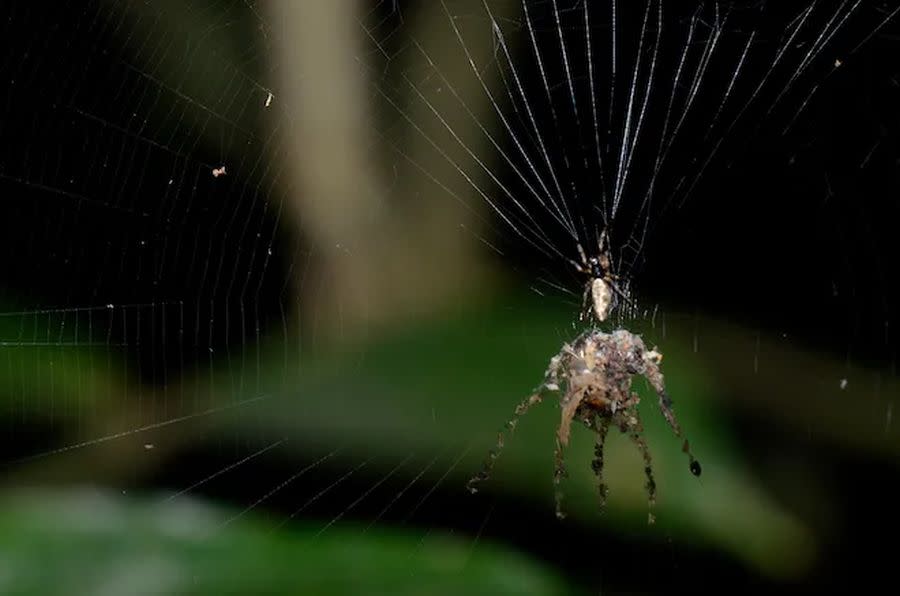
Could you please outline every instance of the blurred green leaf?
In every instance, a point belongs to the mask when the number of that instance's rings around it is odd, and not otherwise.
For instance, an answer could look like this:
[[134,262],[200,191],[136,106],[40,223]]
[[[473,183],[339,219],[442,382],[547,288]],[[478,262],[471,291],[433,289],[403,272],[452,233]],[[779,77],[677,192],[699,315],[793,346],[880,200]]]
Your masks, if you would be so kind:
[[[461,310],[455,318],[402,328],[373,329],[368,340],[335,346],[316,340],[314,330],[304,330],[305,351],[293,350],[297,338],[274,337],[260,346],[247,345],[234,351],[235,361],[219,361],[214,369],[169,386],[170,395],[205,395],[196,422],[166,426],[154,452],[156,465],[187,447],[218,436],[230,439],[285,440],[301,460],[341,447],[342,466],[375,456],[369,469],[385,475],[395,458],[411,456],[409,469],[422,470],[439,452],[446,462],[426,469],[420,482],[435,484],[458,456],[460,461],[441,482],[444,490],[458,490],[460,499],[486,500],[484,495],[470,496],[464,488],[517,403],[538,384],[550,358],[581,329],[568,323],[569,313],[547,308],[546,301],[517,300]],[[699,481],[690,474],[678,440],[668,430],[645,383],[634,384],[645,398],[641,406],[658,486],[657,525],[648,529],[643,467],[636,449],[619,433],[610,433],[605,476],[610,488],[608,511],[598,512],[595,480],[590,467],[593,438],[585,429],[576,429],[567,457],[570,476],[564,484],[567,524],[578,524],[587,531],[614,531],[654,541],[666,537],[727,552],[767,575],[797,577],[809,569],[819,540],[794,511],[770,494],[747,464],[729,426],[735,409],[748,409],[782,432],[813,428],[819,437],[842,445],[879,451],[897,449],[878,406],[846,408],[847,402],[865,403],[863,371],[854,371],[850,385],[843,390],[830,360],[711,320],[671,316],[665,321],[633,328],[664,353],[663,369],[679,420],[705,470]],[[553,449],[559,409],[550,399],[525,416],[510,439],[484,491],[553,511]],[[42,479],[72,471],[111,469],[110,475],[140,472],[150,458],[136,459],[143,440],[139,424],[132,436],[46,458]],[[60,381],[56,404],[65,405],[89,392],[76,386],[78,362],[69,348],[67,373]],[[814,501],[828,498],[811,485],[804,487]],[[9,379],[21,383],[20,375],[32,371],[23,363]],[[878,386],[886,397],[894,390],[887,379]],[[47,405],[27,405],[42,413]]]
[[14,420],[31,421],[41,419],[52,422],[73,421],[87,413],[96,413],[100,407],[119,399],[124,385],[120,376],[124,368],[122,360],[115,347],[87,342],[76,334],[78,313],[69,313],[69,325],[67,329],[63,314],[37,312],[26,315],[18,314],[11,309],[2,309],[0,319],[0,411]]
[[52,493],[22,493],[4,496],[0,510],[0,592],[7,594],[111,594],[311,594],[559,594],[569,592],[560,578],[523,556],[482,541],[474,549],[470,540],[432,532],[424,539],[414,534],[336,526],[317,536],[320,527],[299,527],[275,532],[273,527],[250,517],[226,526],[227,512],[184,497],[168,502],[133,499],[89,490]]
[[[449,448],[464,457],[442,484],[460,489],[460,498],[472,498],[463,489],[517,403],[539,383],[549,360],[579,329],[560,325],[568,315],[535,303],[521,302],[466,312],[458,318],[384,336],[342,351],[285,355],[282,342],[262,361],[272,363],[290,362],[291,371],[281,369],[262,374],[272,382],[260,390],[270,396],[251,416],[237,417],[227,431],[290,437],[292,447],[303,451],[349,444],[349,457],[417,454],[421,468],[439,450]],[[680,422],[704,468],[701,480],[691,475],[679,440],[668,430],[645,383],[634,384],[645,398],[641,406],[658,486],[657,526],[648,528],[643,466],[639,454],[629,441],[614,431],[607,445],[606,479],[610,489],[608,512],[598,512],[596,481],[590,466],[594,437],[585,429],[577,429],[567,455],[569,477],[564,485],[567,520],[593,529],[603,524],[631,534],[642,533],[649,539],[667,536],[729,552],[765,574],[791,577],[805,572],[814,557],[815,540],[799,519],[768,494],[743,462],[715,396],[721,389],[693,352],[684,334],[645,329],[645,339],[665,353],[663,367]],[[543,504],[552,515],[554,434],[559,421],[557,404],[546,400],[522,419],[514,436],[509,438],[492,477],[483,490]],[[435,483],[447,467],[434,466],[425,478]],[[219,385],[216,391],[226,396],[234,387]],[[217,378],[229,379],[227,368]]]

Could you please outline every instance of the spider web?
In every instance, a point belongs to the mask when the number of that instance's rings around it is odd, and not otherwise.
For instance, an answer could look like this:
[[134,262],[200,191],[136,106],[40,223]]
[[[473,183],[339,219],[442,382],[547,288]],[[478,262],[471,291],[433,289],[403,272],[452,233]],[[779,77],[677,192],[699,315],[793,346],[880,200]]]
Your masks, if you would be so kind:
[[[745,296],[743,321],[761,330],[786,329],[845,357],[847,378],[856,360],[894,363],[889,238],[881,203],[852,201],[853,186],[896,153],[886,116],[876,117],[850,167],[817,146],[821,96],[841,88],[842,72],[869,59],[872,44],[891,45],[897,7],[852,0],[782,6],[756,2],[443,1],[433,5],[382,2],[324,17],[322,39],[287,17],[314,17],[315,8],[221,0],[196,2],[121,2],[9,3],[0,33],[9,45],[0,65],[5,92],[0,110],[3,284],[0,294],[0,362],[7,489],[65,481],[152,494],[169,501],[205,496],[228,504],[220,528],[260,515],[279,528],[311,522],[318,536],[350,523],[369,533],[387,525],[418,532],[420,548],[439,533],[456,535],[475,553],[485,532],[524,545],[560,564],[573,562],[524,536],[547,533],[573,543],[578,530],[554,527],[547,503],[516,505],[501,495],[521,479],[499,479],[498,497],[456,503],[486,443],[481,440],[519,398],[490,384],[495,362],[529,371],[518,387],[524,395],[571,330],[584,281],[572,267],[581,245],[590,255],[604,229],[611,235],[616,272],[637,297],[619,315],[665,339],[665,302],[696,311],[726,294]],[[408,371],[402,331],[436,317],[412,349],[433,352],[462,334],[440,318],[499,271],[536,291],[541,307],[563,308],[570,318],[548,324],[551,343],[536,341],[516,357],[502,335],[530,338],[522,320],[486,317],[498,338],[484,338],[468,353],[425,361],[452,380],[464,368],[475,369],[476,388],[461,379],[434,393],[433,372]],[[733,204],[757,225],[714,225],[736,181],[751,179],[741,160],[782,141],[799,169],[822,183],[786,206],[734,190]],[[809,278],[831,282],[831,301],[789,296],[788,281],[817,248],[831,256]],[[685,238],[704,224],[760,244],[732,257],[730,275],[720,271],[714,235]],[[817,213],[849,240],[801,246],[783,240]],[[472,403],[496,403],[476,414],[453,406],[454,392],[467,392]],[[877,404],[889,427],[893,402],[878,394]],[[822,319],[847,321],[828,334],[811,322]],[[705,350],[704,328],[693,328],[694,352]],[[739,290],[745,271],[769,278]],[[753,367],[767,366],[757,341]],[[404,433],[425,428],[430,440]],[[765,239],[764,225],[784,232]],[[845,214],[865,213],[848,225]]]

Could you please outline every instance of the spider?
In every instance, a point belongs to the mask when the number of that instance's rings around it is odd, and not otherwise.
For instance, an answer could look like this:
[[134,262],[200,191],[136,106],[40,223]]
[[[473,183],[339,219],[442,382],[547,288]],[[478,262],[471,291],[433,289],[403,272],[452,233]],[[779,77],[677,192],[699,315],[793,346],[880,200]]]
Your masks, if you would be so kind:
[[567,474],[564,463],[563,451],[568,445],[572,420],[577,420],[596,433],[592,468],[597,478],[601,509],[606,504],[607,488],[603,480],[604,444],[610,425],[616,426],[634,442],[643,457],[649,508],[648,524],[655,521],[652,511],[656,498],[656,483],[653,476],[651,456],[643,434],[643,427],[638,410],[639,396],[631,390],[633,376],[644,375],[657,394],[659,406],[668,424],[676,436],[683,439],[682,451],[688,455],[690,471],[698,477],[702,468],[693,455],[672,410],[672,401],[666,391],[660,365],[663,356],[655,349],[648,350],[640,337],[622,328],[607,334],[598,329],[590,329],[568,344],[551,360],[542,383],[533,394],[518,405],[513,416],[499,434],[496,447],[489,454],[481,471],[468,482],[470,492],[477,492],[477,485],[488,478],[504,444],[504,430],[513,431],[519,419],[534,405],[541,402],[545,393],[555,392],[560,394],[561,419],[556,438],[554,482],[557,518],[563,519],[561,481]]
[[614,295],[628,302],[628,296],[619,288],[619,276],[613,273],[612,261],[608,247],[609,243],[607,232],[605,230],[599,235],[597,256],[588,257],[580,243],[577,247],[581,261],[568,261],[578,272],[588,276],[589,280],[585,287],[582,303],[581,321],[593,315],[598,323],[606,321],[614,305]]

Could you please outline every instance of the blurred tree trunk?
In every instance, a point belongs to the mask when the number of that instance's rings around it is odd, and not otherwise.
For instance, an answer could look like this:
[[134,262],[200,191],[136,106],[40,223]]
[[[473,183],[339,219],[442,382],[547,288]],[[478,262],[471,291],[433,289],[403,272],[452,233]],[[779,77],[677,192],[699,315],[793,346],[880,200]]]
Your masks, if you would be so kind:
[[[404,14],[404,27],[440,67],[440,75],[428,66],[428,59],[414,46],[383,64],[367,64],[365,60],[378,55],[376,42],[366,36],[359,3],[350,1],[280,2],[270,3],[269,20],[275,24],[278,97],[287,113],[284,132],[287,136],[291,216],[312,254],[311,275],[294,281],[302,319],[316,322],[315,335],[356,336],[374,326],[438,312],[486,290],[491,277],[481,253],[484,249],[471,232],[479,234],[478,212],[484,212],[482,200],[470,186],[463,185],[456,169],[436,153],[428,140],[405,120],[409,118],[448,153],[457,157],[465,155],[452,144],[445,127],[410,86],[410,80],[435,106],[457,134],[481,143],[469,147],[489,164],[492,150],[472,119],[441,83],[441,74],[451,80],[453,88],[488,129],[495,118],[487,98],[470,67],[440,3],[424,2],[414,15]],[[466,2],[466,10],[483,17],[464,40],[474,56],[490,55],[493,39],[490,25],[478,1]],[[395,97],[397,88],[404,91],[398,102],[406,116],[382,102],[380,90]],[[458,193],[459,201],[424,174],[423,170]],[[426,79],[404,78],[415,70],[432,72]],[[477,183],[483,176],[470,165],[465,170]],[[387,142],[381,134],[391,124],[394,137]],[[384,122],[375,121],[378,108],[389,115]],[[396,148],[418,163],[411,164]],[[371,73],[387,73],[377,80]]]

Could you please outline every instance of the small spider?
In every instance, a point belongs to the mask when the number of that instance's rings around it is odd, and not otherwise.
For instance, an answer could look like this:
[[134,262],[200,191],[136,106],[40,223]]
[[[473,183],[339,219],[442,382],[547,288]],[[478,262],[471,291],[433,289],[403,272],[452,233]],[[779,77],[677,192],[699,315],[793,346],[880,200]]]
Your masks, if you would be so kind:
[[584,320],[592,315],[599,324],[606,321],[615,303],[615,295],[628,302],[628,297],[620,288],[618,283],[619,277],[613,273],[612,261],[608,246],[609,242],[607,232],[603,231],[599,236],[597,256],[588,257],[580,243],[576,245],[582,262],[569,261],[579,273],[589,276],[589,280],[585,287],[582,304],[581,319]]
[[[563,451],[568,445],[572,420],[578,420],[597,434],[592,467],[597,478],[601,508],[605,505],[607,493],[602,474],[604,462],[603,447],[610,425],[615,425],[635,443],[643,457],[650,511],[647,522],[654,523],[652,510],[656,497],[656,484],[653,476],[650,453],[643,435],[643,427],[638,410],[639,396],[631,390],[634,375],[643,375],[658,394],[660,408],[667,422],[677,437],[684,438],[672,409],[672,401],[666,392],[660,366],[662,355],[654,349],[648,350],[640,337],[622,328],[608,334],[594,328],[585,332],[570,344],[565,344],[559,354],[552,358],[543,382],[533,394],[518,405],[513,416],[505,426],[505,430],[513,431],[519,419],[532,406],[542,401],[544,392],[560,393],[561,420],[557,433],[554,480],[557,517],[562,518],[560,482],[567,475],[564,464]],[[478,483],[487,479],[504,444],[504,431],[500,431],[495,449],[490,452],[481,472],[469,480],[468,487],[474,494]],[[688,455],[690,471],[697,477],[701,474],[701,466],[692,454],[687,440],[683,440],[682,451]]]

